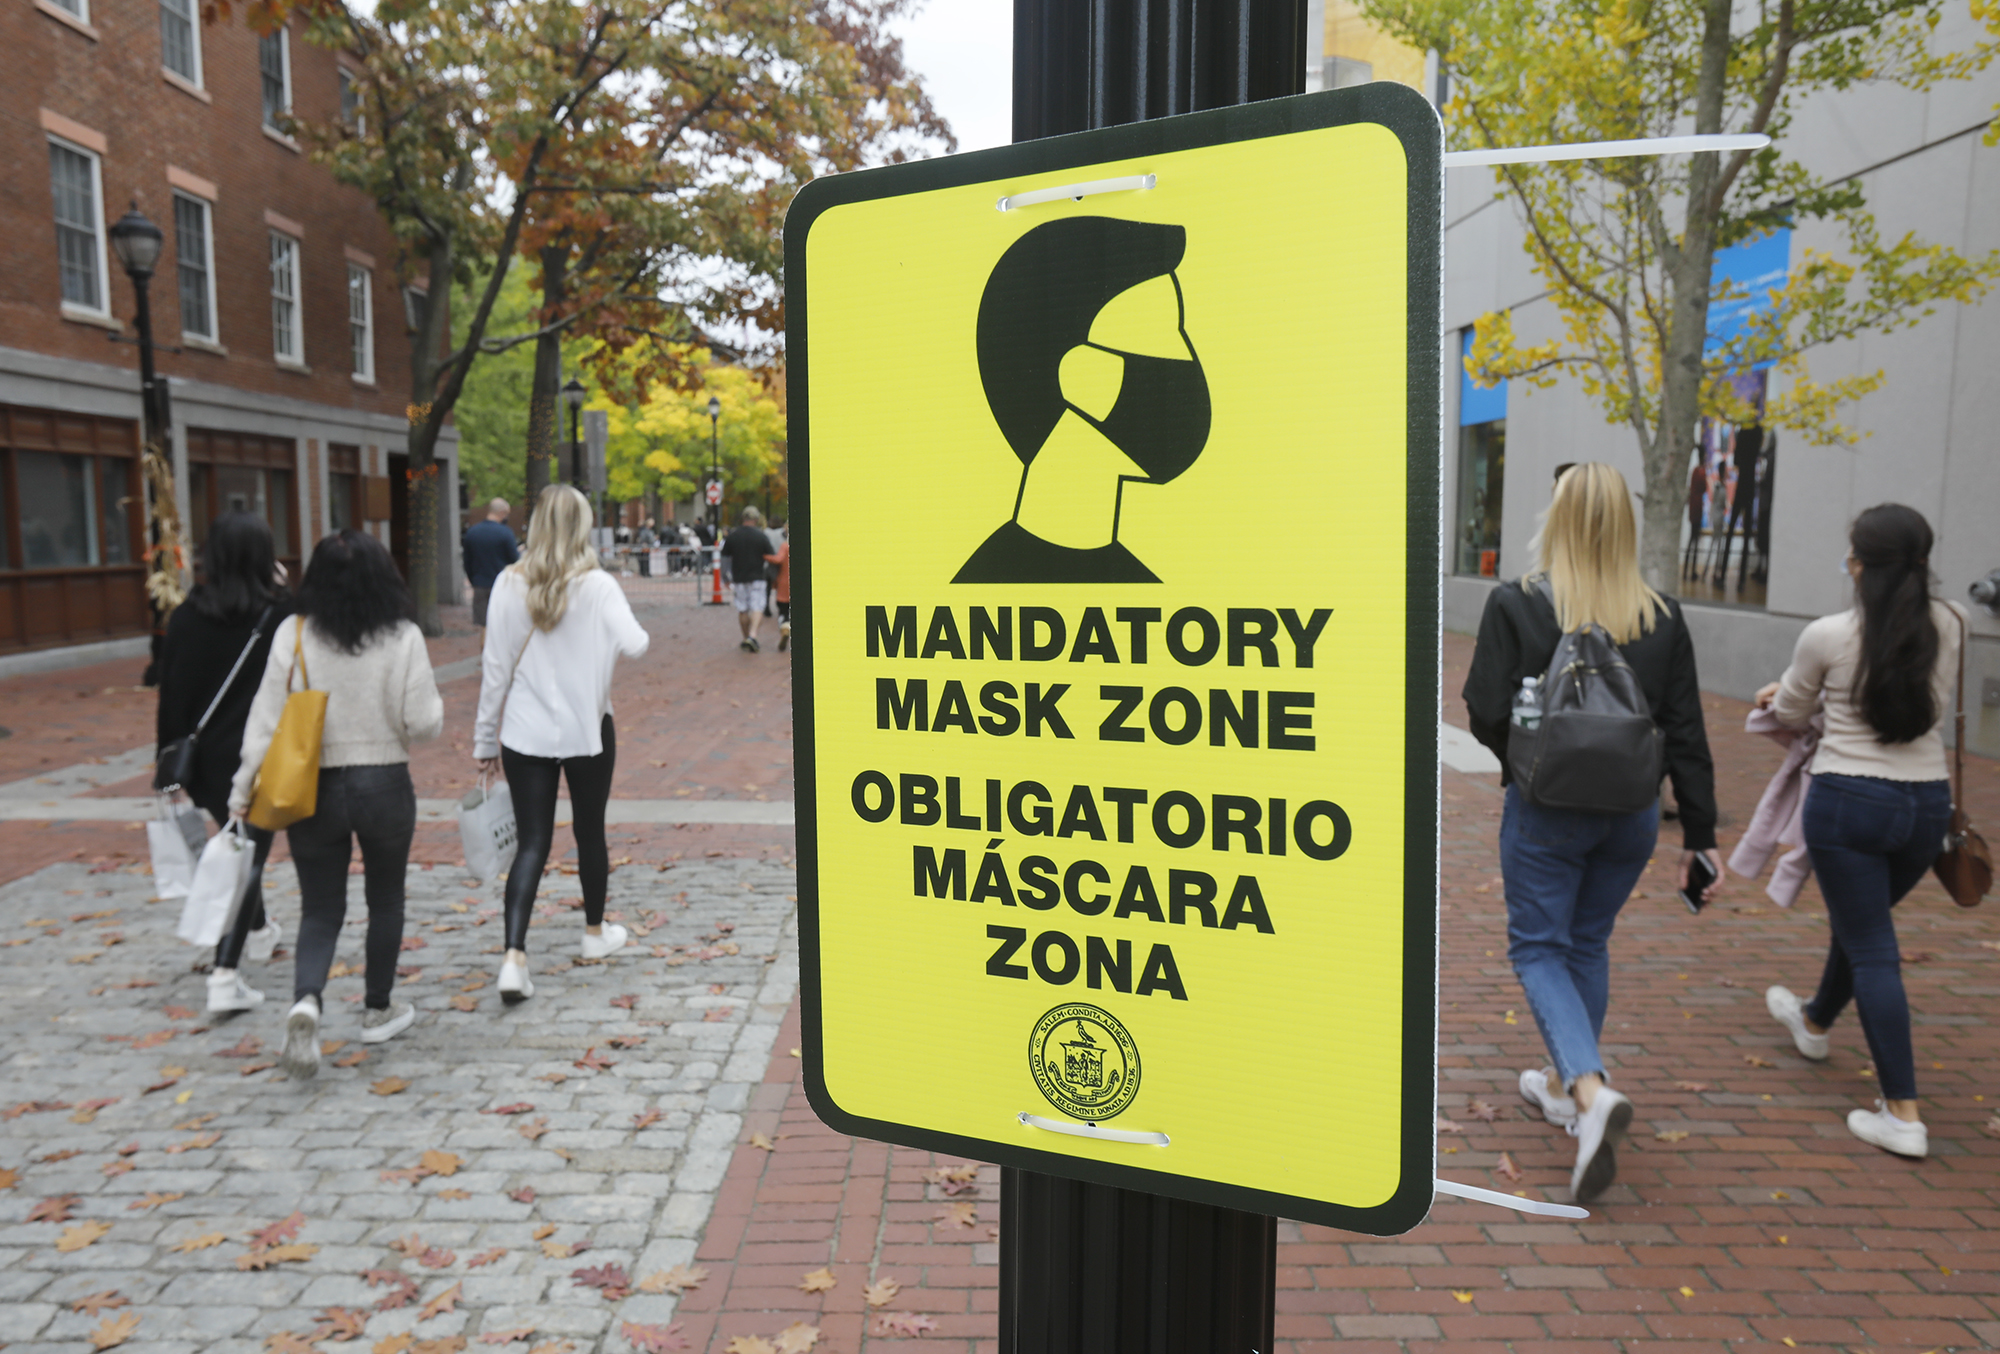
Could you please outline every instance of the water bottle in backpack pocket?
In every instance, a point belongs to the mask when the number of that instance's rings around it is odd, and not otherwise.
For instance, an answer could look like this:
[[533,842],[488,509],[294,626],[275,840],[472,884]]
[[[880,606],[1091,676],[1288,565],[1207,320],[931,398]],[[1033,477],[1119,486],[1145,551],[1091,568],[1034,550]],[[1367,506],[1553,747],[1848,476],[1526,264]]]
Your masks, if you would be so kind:
[[[1579,630],[1562,635],[1542,679],[1527,678],[1515,699],[1509,730],[1508,761],[1511,778],[1529,800],[1541,807],[1611,814],[1636,812],[1656,802],[1662,773],[1664,740],[1636,675],[1603,628],[1588,623]],[[1540,589],[1554,603],[1546,578]]]

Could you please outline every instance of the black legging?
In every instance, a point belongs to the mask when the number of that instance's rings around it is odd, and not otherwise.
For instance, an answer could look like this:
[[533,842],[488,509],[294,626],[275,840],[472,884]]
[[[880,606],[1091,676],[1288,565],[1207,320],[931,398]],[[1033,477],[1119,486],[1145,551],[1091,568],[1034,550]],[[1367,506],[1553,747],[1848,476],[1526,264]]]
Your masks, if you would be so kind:
[[[266,917],[261,886],[263,871],[275,838],[272,832],[250,827],[246,824],[248,834],[255,847],[254,863],[249,886],[233,927],[223,933],[217,944],[214,961],[214,968],[232,970],[238,967],[249,934],[266,926]],[[215,797],[205,797],[197,805],[209,814],[219,828],[227,829],[230,821],[226,784]]]
[[573,827],[587,925],[602,925],[607,893],[609,864],[605,817],[615,766],[615,730],[612,717],[606,713],[601,726],[602,751],[598,755],[561,758],[527,756],[502,745],[500,758],[514,804],[517,829],[517,848],[505,889],[506,949],[523,951],[539,882],[551,852],[559,780],[567,780],[572,803]]

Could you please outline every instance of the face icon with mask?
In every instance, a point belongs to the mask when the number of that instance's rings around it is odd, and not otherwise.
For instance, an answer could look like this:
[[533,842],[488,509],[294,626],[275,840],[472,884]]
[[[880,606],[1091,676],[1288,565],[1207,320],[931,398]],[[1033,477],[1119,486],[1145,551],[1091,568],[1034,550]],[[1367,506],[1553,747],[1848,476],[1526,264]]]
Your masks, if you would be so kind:
[[1004,253],[987,281],[978,314],[977,349],[981,381],[996,424],[1023,467],[1012,516],[974,551],[953,582],[1153,583],[1161,580],[1116,539],[1126,483],[1167,485],[1194,463],[1206,445],[1212,419],[1207,384],[1184,325],[1183,297],[1176,270],[1185,252],[1185,230],[1178,226],[1085,216],[1052,222],[1027,232]]

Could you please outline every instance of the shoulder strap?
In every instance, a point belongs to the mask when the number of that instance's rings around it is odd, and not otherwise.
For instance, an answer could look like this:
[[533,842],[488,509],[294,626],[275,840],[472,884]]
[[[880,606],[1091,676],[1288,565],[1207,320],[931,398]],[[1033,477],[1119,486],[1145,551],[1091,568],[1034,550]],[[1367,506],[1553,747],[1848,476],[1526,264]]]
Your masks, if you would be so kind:
[[1955,734],[1954,738],[1953,801],[1954,807],[1963,810],[1965,800],[1963,791],[1965,727],[1966,723],[1965,700],[1965,679],[1966,651],[1969,639],[1969,628],[1964,617],[1954,608],[1948,607],[1961,628],[1955,701]]
[[302,647],[302,639],[305,622],[304,615],[295,615],[295,627],[294,648],[295,668],[302,683],[302,690],[310,690],[310,679]]
[[253,627],[252,634],[230,669],[228,674],[198,722],[193,732],[196,737],[201,734],[231,687],[259,638],[262,626],[269,616],[273,608],[267,607]]

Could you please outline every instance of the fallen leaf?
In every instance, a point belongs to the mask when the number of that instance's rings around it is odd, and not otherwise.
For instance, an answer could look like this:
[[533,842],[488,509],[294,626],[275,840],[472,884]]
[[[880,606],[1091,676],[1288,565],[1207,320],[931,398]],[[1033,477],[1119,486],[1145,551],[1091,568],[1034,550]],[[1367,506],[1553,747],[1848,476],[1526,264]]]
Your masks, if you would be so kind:
[[416,1319],[420,1323],[446,1313],[452,1312],[462,1295],[462,1282],[455,1282],[452,1286],[440,1293],[421,1308]]
[[1691,1093],[1700,1093],[1708,1091],[1711,1087],[1710,1083],[1684,1080],[1674,1082],[1676,1089]]
[[127,1312],[123,1316],[106,1319],[88,1336],[95,1350],[102,1351],[122,1344],[136,1332],[141,1320],[138,1312]]
[[26,1218],[27,1222],[66,1222],[70,1220],[73,1210],[79,1202],[79,1196],[75,1194],[65,1194],[42,1200],[31,1208]]
[[34,1159],[37,1164],[49,1164],[62,1162],[82,1154],[81,1149],[62,1149]]
[[[670,1354],[692,1348],[689,1343],[680,1333],[681,1327],[679,1323],[669,1326],[623,1322],[620,1327],[621,1336],[637,1349],[650,1354]],[[545,1346],[530,1351],[530,1354],[544,1354]]]
[[459,1354],[466,1346],[466,1338],[460,1334],[417,1341],[411,1346],[411,1354]]
[[90,1100],[80,1103],[70,1117],[71,1122],[82,1124],[92,1123],[101,1109],[117,1103],[117,1099],[113,1097]]
[[948,1195],[975,1192],[977,1187],[978,1167],[975,1163],[955,1166],[938,1167],[927,1173],[927,1178],[937,1185]]
[[759,1132],[752,1135],[748,1145],[770,1152],[775,1150],[775,1144],[765,1133]]
[[180,1142],[168,1145],[164,1150],[167,1154],[178,1154],[189,1151],[203,1150],[214,1145],[222,1135],[220,1131],[211,1131]]
[[357,1338],[363,1334],[367,1318],[362,1314],[351,1309],[342,1307],[329,1307],[320,1312],[320,1324],[310,1335],[311,1340],[331,1339],[337,1342],[343,1342]]
[[892,1278],[885,1277],[865,1287],[863,1293],[866,1304],[870,1307],[884,1307],[895,1298],[901,1287],[900,1282]]
[[593,1046],[586,1050],[585,1054],[574,1062],[572,1066],[592,1070],[607,1070],[616,1065],[615,1061],[604,1058],[598,1054]]
[[1462,1134],[1466,1131],[1463,1126],[1438,1114],[1435,1120],[1435,1131],[1439,1133],[1451,1133]]
[[678,1295],[684,1291],[698,1287],[709,1275],[705,1267],[677,1265],[669,1269],[646,1276],[632,1286],[638,1291],[649,1293],[668,1293]]
[[467,1200],[472,1197],[471,1192],[458,1188],[450,1188],[437,1191],[435,1197],[441,1200],[457,1202]]
[[429,1173],[421,1167],[412,1167],[386,1170],[379,1173],[379,1178],[386,1182],[403,1183],[413,1185],[422,1179],[427,1177]]
[[946,1204],[945,1210],[936,1216],[936,1220],[959,1228],[971,1228],[977,1224],[976,1204],[968,1202]]
[[168,1193],[148,1192],[145,1196],[138,1200],[128,1204],[128,1211],[149,1210],[180,1199],[184,1197],[184,1192],[172,1192]]
[[400,1093],[409,1087],[410,1082],[403,1078],[392,1076],[377,1081],[370,1086],[371,1093],[380,1096],[388,1096]]
[[828,1267],[822,1268],[806,1273],[797,1286],[800,1291],[809,1292],[821,1292],[830,1290],[836,1286],[837,1278]]
[[96,1220],[89,1220],[65,1229],[54,1245],[58,1252],[69,1253],[88,1247],[112,1230],[111,1224]]
[[1755,1055],[1745,1054],[1742,1059],[1745,1064],[1752,1067],[1766,1069],[1775,1069],[1777,1065],[1771,1061]]
[[486,1332],[479,1335],[479,1341],[484,1344],[504,1344],[525,1341],[531,1338],[536,1330],[531,1327]]
[[532,1142],[537,1140],[549,1131],[547,1117],[538,1117],[532,1120],[522,1122],[516,1125],[516,1131],[526,1139]]
[[2000,1111],[1995,1111],[1993,1115],[1980,1126],[1980,1131],[1990,1137],[2000,1138]]
[[7,1189],[14,1188],[18,1185],[20,1178],[18,1171],[11,1168],[0,1169],[0,1189]]
[[554,1223],[545,1223],[538,1226],[531,1234],[533,1239],[540,1241],[553,1236],[558,1229]]
[[316,1254],[319,1248],[315,1243],[294,1243],[248,1252],[236,1258],[235,1264],[239,1270],[260,1271],[276,1264],[305,1261]]
[[70,1311],[92,1317],[99,1316],[103,1310],[122,1308],[130,1305],[130,1300],[116,1290],[107,1290],[73,1301],[70,1305]]
[[173,1244],[172,1249],[180,1253],[190,1253],[219,1246],[227,1239],[226,1234],[219,1232],[215,1232],[187,1238]]
[[1655,1131],[1654,1138],[1659,1141],[1671,1143],[1683,1141],[1691,1135],[1689,1130],[1674,1130],[1662,1129]]
[[436,1269],[447,1268],[456,1262],[456,1253],[443,1247],[430,1247],[416,1257],[419,1264],[425,1268]]
[[302,1211],[296,1211],[281,1220],[255,1232],[249,1240],[253,1247],[264,1248],[280,1245],[295,1240],[307,1219]]
[[638,1000],[638,995],[629,993],[610,998],[610,1005],[615,1008],[630,1010],[635,1008]]
[[607,1042],[611,1047],[622,1050],[628,1050],[635,1049],[644,1045],[647,1037],[638,1035],[615,1035],[608,1038]]
[[424,1253],[428,1247],[415,1232],[391,1243],[389,1248],[409,1258],[414,1258]]
[[573,1253],[570,1244],[550,1239],[541,1241],[540,1245],[545,1257],[553,1259],[562,1259],[569,1258]]
[[878,1315],[880,1333],[887,1336],[912,1337],[921,1336],[937,1328],[936,1323],[928,1315],[899,1313]]
[[518,1203],[531,1205],[537,1196],[533,1188],[524,1186],[509,1193],[508,1197]]
[[1518,1182],[1524,1179],[1524,1175],[1514,1163],[1508,1153],[1502,1151],[1495,1166],[1496,1173],[1509,1181]]
[[494,1247],[468,1259],[467,1264],[468,1269],[483,1267],[496,1262],[505,1257],[507,1253],[504,1248]]
[[1474,1293],[1467,1291],[1460,1291],[1454,1290],[1453,1293],[1455,1300],[1462,1304],[1471,1304],[1474,1300]]
[[796,1321],[778,1334],[775,1341],[776,1354],[809,1354],[819,1338],[819,1328],[800,1321]]
[[215,1051],[214,1056],[220,1057],[237,1058],[253,1057],[263,1049],[261,1039],[247,1032],[234,1046]]
[[724,1348],[724,1354],[777,1354],[775,1347],[769,1342],[760,1337],[744,1335],[733,1337]]
[[631,1284],[629,1276],[623,1267],[615,1263],[608,1262],[600,1266],[582,1268],[572,1272],[572,1281],[578,1285],[598,1289],[607,1300],[618,1301],[629,1295]]
[[413,1342],[413,1336],[407,1333],[399,1333],[383,1338],[373,1346],[372,1354],[405,1354]]
[[463,1163],[461,1158],[455,1154],[436,1149],[429,1149],[420,1155],[420,1164],[431,1173],[443,1177],[448,1177],[456,1173]]
[[574,1343],[568,1340],[552,1339],[533,1346],[528,1354],[573,1354],[575,1347]]
[[260,1061],[247,1064],[240,1069],[239,1075],[246,1077],[268,1070],[277,1065],[274,1061]]
[[505,1105],[480,1110],[479,1114],[508,1116],[532,1112],[535,1107],[531,1102],[516,1102]]
[[363,1272],[361,1276],[370,1287],[386,1284],[392,1289],[374,1304],[374,1310],[379,1311],[395,1310],[406,1306],[418,1296],[420,1289],[413,1278],[399,1270],[376,1269]]
[[479,1005],[478,997],[471,995],[462,994],[451,997],[448,1004],[458,1011],[468,1013],[476,1011]]
[[323,1040],[321,1044],[321,1051],[323,1056],[330,1056],[346,1046],[347,1040]]
[[264,1346],[266,1354],[319,1354],[310,1337],[291,1331],[279,1331],[265,1337]]
[[358,1048],[353,1051],[332,1060],[332,1066],[346,1068],[357,1066],[366,1060],[367,1054],[366,1049]]
[[1679,1290],[1682,1297],[1692,1297],[1695,1291],[1689,1286],[1681,1286]]

